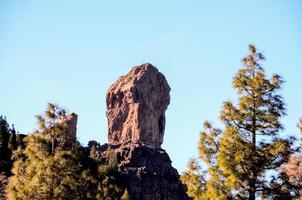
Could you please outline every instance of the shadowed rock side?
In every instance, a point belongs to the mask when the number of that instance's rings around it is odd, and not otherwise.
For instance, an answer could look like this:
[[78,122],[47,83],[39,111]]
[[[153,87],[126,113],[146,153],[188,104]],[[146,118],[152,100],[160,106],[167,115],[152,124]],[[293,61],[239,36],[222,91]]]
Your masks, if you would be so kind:
[[186,193],[186,188],[181,184],[177,170],[171,166],[171,161],[167,153],[162,149],[155,149],[139,144],[125,144],[120,146],[108,146],[104,148],[114,149],[117,154],[119,176],[122,183],[127,189],[130,195],[132,200],[190,200]]
[[162,74],[152,65],[147,63],[139,66],[133,67],[131,71],[126,75],[121,77],[108,89],[106,98],[107,110],[106,114],[108,119],[108,128],[109,126],[108,141],[109,144],[121,144],[127,142],[141,143],[153,148],[159,148],[163,141],[165,125],[165,112],[170,101],[170,88],[163,74]]
[[191,199],[187,196],[185,187],[180,183],[178,171],[171,166],[171,161],[168,155],[164,150],[160,148],[163,140],[165,125],[165,112],[170,101],[170,95],[169,97],[170,88],[164,76],[155,67],[150,64],[144,64],[135,67],[126,75],[121,77],[108,89],[107,96],[107,115],[109,128],[108,139],[108,144],[103,145],[102,149],[112,149],[117,153],[119,177],[123,184],[127,189],[132,199],[137,200],[182,200]]

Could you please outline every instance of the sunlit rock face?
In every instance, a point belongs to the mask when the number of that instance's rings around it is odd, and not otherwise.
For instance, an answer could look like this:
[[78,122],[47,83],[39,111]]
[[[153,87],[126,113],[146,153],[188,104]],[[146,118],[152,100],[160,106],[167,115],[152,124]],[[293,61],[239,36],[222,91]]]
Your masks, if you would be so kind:
[[63,116],[60,120],[61,123],[65,123],[67,126],[67,134],[69,137],[76,138],[77,124],[78,115],[74,113],[71,113],[71,114]]
[[135,66],[128,74],[119,78],[108,90],[106,99],[107,109],[106,113],[108,120],[108,126],[109,130],[108,137],[108,143],[114,145],[126,143],[139,143],[154,148],[160,148],[163,141],[165,126],[165,112],[170,102],[170,88],[163,74],[158,71],[159,70],[152,65],[148,63],[139,66]]

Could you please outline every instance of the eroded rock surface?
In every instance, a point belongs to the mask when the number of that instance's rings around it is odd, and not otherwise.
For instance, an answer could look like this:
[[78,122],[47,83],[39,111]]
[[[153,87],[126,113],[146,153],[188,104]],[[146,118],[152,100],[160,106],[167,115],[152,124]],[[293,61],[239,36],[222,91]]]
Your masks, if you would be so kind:
[[176,169],[171,166],[171,160],[165,150],[161,149],[156,149],[145,146],[141,144],[135,144],[123,144],[119,146],[104,145],[106,146],[102,148],[113,149],[117,153],[119,178],[127,189],[130,195],[132,200],[190,200],[186,193],[186,189],[179,179],[179,175]]
[[109,133],[108,134],[108,143],[116,145],[129,142],[136,143],[140,143],[153,148],[160,148],[163,141],[165,126],[165,113],[170,101],[170,88],[163,74],[158,71],[159,70],[152,65],[148,63],[139,66],[135,66],[128,74],[119,78],[108,90],[106,99],[107,109],[106,113],[108,120]]
[[107,149],[114,150],[117,155],[118,163],[118,177],[122,184],[127,190],[133,200],[186,200],[190,199],[186,193],[186,189],[179,180],[179,175],[176,169],[172,167],[170,158],[166,152],[160,148],[163,141],[165,126],[165,113],[170,101],[170,88],[164,76],[152,65],[147,63],[133,68],[127,75],[121,77],[108,89],[106,101],[107,105],[108,130],[108,143],[98,148],[102,155],[106,155]]
[[66,115],[64,116],[60,119],[61,123],[65,123],[67,126],[67,134],[69,137],[76,138],[77,124],[78,115],[74,113],[70,113],[72,114]]

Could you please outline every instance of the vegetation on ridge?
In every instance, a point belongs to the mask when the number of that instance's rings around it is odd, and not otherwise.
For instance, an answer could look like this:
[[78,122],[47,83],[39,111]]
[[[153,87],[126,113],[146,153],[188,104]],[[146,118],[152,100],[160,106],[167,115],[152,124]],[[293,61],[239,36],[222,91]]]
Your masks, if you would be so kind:
[[116,156],[113,151],[108,150],[107,155],[103,156],[98,155],[95,149],[98,144],[94,142],[91,147],[85,148],[81,147],[79,142],[74,138],[70,137],[66,134],[67,128],[66,124],[62,123],[59,119],[66,114],[64,110],[53,104],[49,104],[44,116],[37,116],[39,127],[35,132],[24,139],[26,145],[24,149],[20,146],[13,152],[12,157],[14,161],[12,169],[13,175],[9,178],[6,190],[7,198],[13,200],[49,199],[53,200],[58,199],[122,199],[130,199],[127,190],[120,185],[116,171],[117,167]]

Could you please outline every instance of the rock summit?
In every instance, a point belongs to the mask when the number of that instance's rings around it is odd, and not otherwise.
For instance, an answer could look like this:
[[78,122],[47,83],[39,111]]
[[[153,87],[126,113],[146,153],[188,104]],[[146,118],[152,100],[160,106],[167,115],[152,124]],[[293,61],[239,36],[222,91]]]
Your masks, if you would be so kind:
[[108,89],[106,98],[108,125],[109,129],[108,138],[108,143],[114,145],[126,143],[139,143],[154,148],[160,148],[163,141],[165,126],[165,112],[170,102],[170,88],[163,74],[158,71],[159,70],[152,65],[148,63],[133,67],[129,73],[121,77]]

